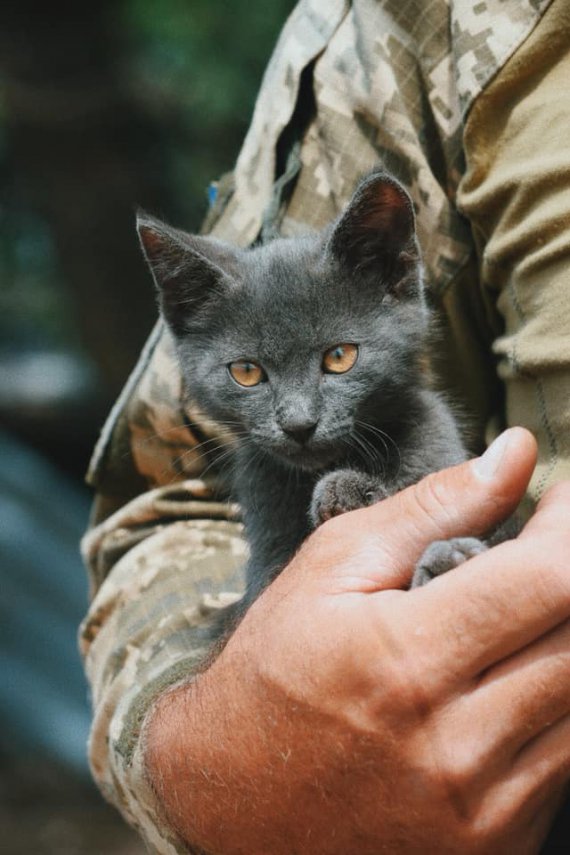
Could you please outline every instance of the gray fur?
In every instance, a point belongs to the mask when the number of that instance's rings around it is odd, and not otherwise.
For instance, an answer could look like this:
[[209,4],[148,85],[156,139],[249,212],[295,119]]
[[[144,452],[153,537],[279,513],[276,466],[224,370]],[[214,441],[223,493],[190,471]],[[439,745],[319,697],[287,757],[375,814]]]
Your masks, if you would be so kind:
[[429,545],[416,566],[412,582],[412,587],[418,587],[426,584],[437,576],[447,572],[488,549],[487,544],[477,538],[469,537],[459,537],[444,541],[435,541]]
[[[282,569],[314,526],[329,517],[387,497],[432,472],[464,460],[467,455],[448,405],[429,385],[420,365],[429,329],[412,205],[407,193],[391,176],[376,172],[363,179],[343,215],[321,233],[291,239],[281,239],[245,251],[208,238],[186,235],[142,214],[137,222],[142,245],[157,285],[162,312],[175,337],[182,370],[193,397],[208,415],[235,430],[239,441],[234,459],[233,486],[242,508],[251,552],[243,610]],[[345,374],[322,373],[323,353],[338,343],[354,343],[360,348],[355,366]],[[230,376],[227,364],[241,357],[257,361],[266,372],[267,380],[252,388],[240,387]]]

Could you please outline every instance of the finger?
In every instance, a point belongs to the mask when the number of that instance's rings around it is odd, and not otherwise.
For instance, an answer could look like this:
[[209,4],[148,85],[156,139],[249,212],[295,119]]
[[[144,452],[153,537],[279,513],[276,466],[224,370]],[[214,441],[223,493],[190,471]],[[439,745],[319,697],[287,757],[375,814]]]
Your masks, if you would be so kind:
[[[346,576],[348,590],[358,590],[359,579],[366,577],[368,591],[408,585],[416,563],[428,545],[434,541],[459,536],[484,534],[510,514],[518,504],[527,486],[536,461],[536,443],[531,434],[522,428],[512,428],[501,435],[482,457],[430,475],[417,484],[371,507],[335,518],[318,530],[335,532],[338,549],[330,566],[336,567],[335,576]],[[339,560],[345,538],[356,539],[363,546],[358,556],[349,550],[345,564]]]
[[[426,645],[438,650],[451,673],[461,673],[469,679],[531,643],[570,617],[570,528],[566,522],[570,511],[570,483],[556,487],[555,501],[545,501],[537,511],[532,536],[523,536],[498,546],[472,559],[450,573],[407,595],[408,604],[411,608],[409,618]],[[541,518],[545,519],[545,531],[541,530]]]
[[536,442],[529,432],[521,428],[514,428],[505,432],[493,443],[482,457],[431,475],[395,496],[391,504],[384,502],[370,509],[371,523],[378,525],[383,548],[388,553],[391,569],[408,583],[416,563],[431,542],[455,537],[483,535],[513,512],[524,494],[536,463]]
[[533,789],[518,780],[500,780],[498,785],[488,789],[479,808],[479,813],[485,825],[495,832],[492,853],[516,853],[516,855],[534,855],[543,851],[542,847],[548,837],[548,845],[545,851],[567,852],[566,835],[561,849],[556,848],[558,839],[551,840],[550,834],[556,816],[565,800],[564,787],[551,786]]
[[570,780],[570,716],[565,716],[523,748],[506,777],[501,798],[510,799],[516,792],[519,802],[542,802],[551,794],[557,793]]
[[559,627],[487,671],[468,697],[469,716],[484,740],[485,734],[494,733],[493,750],[499,762],[503,760],[510,764],[523,747],[555,722],[570,714],[570,622],[566,622]]

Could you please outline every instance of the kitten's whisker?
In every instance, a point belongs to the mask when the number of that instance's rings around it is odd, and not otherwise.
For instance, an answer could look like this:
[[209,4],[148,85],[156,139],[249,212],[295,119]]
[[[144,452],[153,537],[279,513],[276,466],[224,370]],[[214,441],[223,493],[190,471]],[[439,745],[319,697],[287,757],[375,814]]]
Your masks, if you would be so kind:
[[[208,459],[217,452],[222,449],[226,449],[228,453],[235,451],[235,446],[222,439],[218,436],[205,441],[204,442],[186,449],[182,454],[172,460],[171,467],[179,467],[180,474],[184,474],[181,470],[180,464],[186,459],[205,446],[212,442],[218,441],[218,445],[204,450],[203,452],[197,455],[196,464],[204,458]],[[196,476],[203,477],[204,473],[213,464],[222,458],[214,458],[206,470],[196,473]],[[243,438],[247,439],[247,435],[244,431]],[[166,474],[167,469],[162,473]]]
[[396,450],[398,450],[398,446],[390,435],[385,431],[376,426],[366,422],[357,419],[356,424],[357,424],[365,429],[370,431],[382,437],[387,440],[393,445]]
[[360,439],[374,450],[374,454],[381,465],[381,471],[382,475],[385,475],[389,458],[389,452],[388,447],[382,437],[378,437],[381,441],[383,449],[385,453],[385,458],[382,454],[381,450],[377,448],[371,440],[366,438],[364,435],[360,434]]
[[[180,455],[172,460],[172,466],[176,466],[196,453],[206,443],[204,443],[199,446],[195,446],[187,449]],[[205,449],[197,455],[196,462],[197,462],[204,458],[208,458],[219,450],[227,448],[227,443],[219,443],[219,444],[208,449]]]
[[[240,440],[244,437],[247,437],[247,433],[243,428],[242,431],[233,433],[232,437],[227,439],[218,435],[209,438],[201,442],[186,448],[184,452],[171,460],[171,466],[175,467],[179,464],[187,457],[204,448],[203,454],[199,455],[198,459],[214,453],[220,448],[231,446],[233,449],[234,445],[231,440]],[[134,451],[142,449],[155,438],[162,438],[164,434],[181,428],[172,428],[164,432],[158,432],[143,440],[133,442],[132,449]],[[216,442],[220,444],[210,449],[205,447]],[[165,469],[161,471],[161,475],[166,475],[169,470]],[[125,452],[122,456],[124,458],[133,452]]]
[[395,441],[388,433],[378,427],[357,419],[356,424],[363,428],[364,430],[368,430],[379,437],[383,442],[384,446],[386,447],[387,455],[390,456],[386,445],[385,440],[389,441],[393,447],[398,457],[398,466],[395,474],[397,475],[401,468],[401,455],[399,447]]
[[349,435],[349,441],[347,441],[347,445],[356,456],[363,461],[366,468],[370,468],[370,453],[363,444],[356,433],[352,432]]
[[[242,477],[246,474],[249,469],[251,469],[264,454],[263,449],[262,449],[250,440],[250,446],[254,446],[254,453],[248,461],[246,466],[240,474],[240,477]],[[252,510],[257,514],[259,510],[256,500],[255,495],[252,498]]]
[[[135,441],[133,444],[135,447],[142,446],[155,439],[159,439],[166,438],[168,434],[177,431],[186,431],[192,435],[192,426],[183,421],[179,423],[163,430],[157,431],[150,434],[143,439]],[[232,428],[239,427],[243,427],[241,423],[237,421],[216,421],[216,425],[222,428],[228,428],[233,437],[238,433]],[[219,433],[205,441],[212,441],[221,438]]]
[[223,462],[225,466],[225,462],[230,460],[235,453],[235,449],[233,448],[226,448],[225,452],[218,457],[212,460],[208,465],[199,476],[203,478],[214,466],[220,467]]
[[371,465],[376,468],[379,466],[380,470],[380,474],[384,474],[385,470],[383,461],[378,450],[360,434],[355,431],[350,434],[356,444],[355,447],[359,450],[360,455],[363,459],[365,464]]

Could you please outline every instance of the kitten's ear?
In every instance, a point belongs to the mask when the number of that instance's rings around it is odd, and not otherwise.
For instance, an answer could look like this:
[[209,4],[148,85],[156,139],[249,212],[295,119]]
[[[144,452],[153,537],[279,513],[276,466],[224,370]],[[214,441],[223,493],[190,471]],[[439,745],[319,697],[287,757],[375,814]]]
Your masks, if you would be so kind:
[[340,261],[353,270],[367,271],[381,264],[391,266],[401,258],[411,254],[406,260],[417,260],[417,247],[415,241],[415,221],[412,201],[400,183],[386,172],[375,172],[364,178],[357,188],[345,211],[334,227],[327,248]]
[[222,293],[231,281],[231,271],[236,257],[231,247],[209,238],[191,235],[173,228],[140,210],[137,214],[137,229],[143,252],[150,268],[159,294],[159,300],[163,316],[176,336],[182,334],[186,327],[186,323],[197,311],[218,294]]

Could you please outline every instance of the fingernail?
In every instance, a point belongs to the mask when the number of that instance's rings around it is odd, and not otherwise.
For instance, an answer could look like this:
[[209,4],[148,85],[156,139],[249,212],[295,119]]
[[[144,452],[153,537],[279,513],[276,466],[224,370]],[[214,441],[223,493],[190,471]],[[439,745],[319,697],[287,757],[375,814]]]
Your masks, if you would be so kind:
[[498,438],[494,440],[481,457],[477,458],[474,462],[474,467],[477,473],[481,478],[489,480],[495,477],[500,467],[508,445],[510,441],[510,431],[504,431]]

